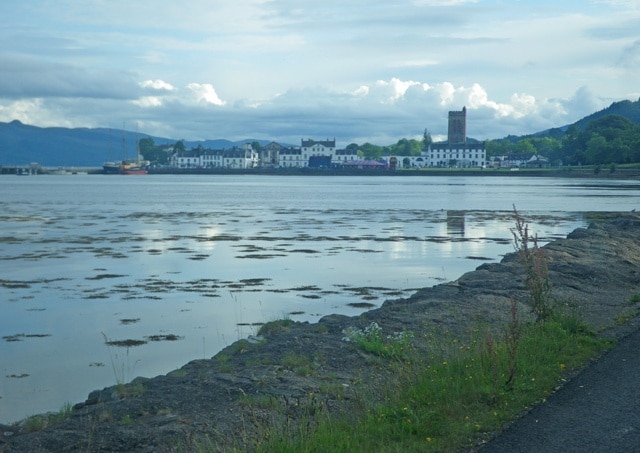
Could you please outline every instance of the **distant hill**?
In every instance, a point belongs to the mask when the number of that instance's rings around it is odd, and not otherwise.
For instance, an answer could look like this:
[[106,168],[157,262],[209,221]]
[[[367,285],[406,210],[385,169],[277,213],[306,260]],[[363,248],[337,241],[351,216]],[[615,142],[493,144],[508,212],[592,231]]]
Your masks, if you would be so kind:
[[636,125],[640,125],[640,99],[634,102],[627,100],[612,103],[609,107],[594,113],[574,123],[580,130],[584,130],[591,121],[610,115],[618,115],[627,118]]
[[608,107],[587,116],[573,123],[556,128],[546,130],[529,135],[518,137],[509,136],[510,139],[516,138],[535,137],[551,137],[558,138],[562,136],[570,127],[575,126],[581,131],[585,129],[590,122],[611,115],[618,115],[627,118],[636,125],[640,125],[640,99],[636,101],[625,100],[613,103]]
[[[58,127],[44,128],[26,125],[17,120],[9,123],[0,123],[0,165],[24,165],[35,162],[48,167],[66,166],[71,167],[100,167],[105,160],[120,160],[124,157],[133,158],[136,153],[136,139],[153,138],[155,145],[172,144],[179,140],[152,136],[142,133],[103,128],[62,128]],[[221,139],[201,141],[184,141],[186,148],[196,147],[200,144],[206,148],[223,149],[241,145],[247,142],[257,141],[264,145],[269,142],[262,140],[245,140],[236,142]]]

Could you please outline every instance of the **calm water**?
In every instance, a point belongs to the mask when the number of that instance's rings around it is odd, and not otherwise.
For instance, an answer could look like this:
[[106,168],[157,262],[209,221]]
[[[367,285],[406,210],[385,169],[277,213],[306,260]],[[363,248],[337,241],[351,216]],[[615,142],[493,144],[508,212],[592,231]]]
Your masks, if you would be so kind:
[[[502,177],[399,177],[149,176],[76,176],[0,177],[0,422],[8,422],[84,400],[90,391],[133,378],[167,373],[193,359],[210,357],[229,343],[257,332],[260,323],[284,317],[312,322],[329,313],[355,315],[388,299],[409,296],[414,289],[453,279],[487,261],[496,261],[511,250],[512,205],[516,206],[544,242],[562,236],[585,223],[585,211],[628,211],[637,207],[640,185],[634,181],[567,180]],[[135,347],[106,346],[105,340],[145,342]]]

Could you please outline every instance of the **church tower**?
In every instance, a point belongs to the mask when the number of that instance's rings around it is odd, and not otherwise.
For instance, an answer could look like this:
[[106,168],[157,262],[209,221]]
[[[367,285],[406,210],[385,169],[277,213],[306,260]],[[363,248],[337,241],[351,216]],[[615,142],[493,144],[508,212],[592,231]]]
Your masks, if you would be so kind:
[[460,111],[449,111],[448,136],[448,144],[466,144],[466,106]]

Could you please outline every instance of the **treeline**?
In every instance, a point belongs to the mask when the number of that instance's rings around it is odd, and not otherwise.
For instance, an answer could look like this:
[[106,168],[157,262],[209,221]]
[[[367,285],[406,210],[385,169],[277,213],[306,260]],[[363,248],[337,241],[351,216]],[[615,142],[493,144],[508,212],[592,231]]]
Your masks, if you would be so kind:
[[[362,158],[374,160],[384,156],[416,156],[420,155],[425,147],[425,138],[422,140],[410,139],[402,138],[395,144],[387,146],[381,146],[372,144],[367,142],[361,145],[354,143],[350,144],[345,148],[350,149],[355,149]],[[429,134],[425,133],[425,137]]]
[[[383,156],[415,156],[420,155],[426,143],[430,143],[431,138],[429,134],[425,133],[423,140],[410,139],[402,138],[395,144],[387,146],[382,146],[366,143],[360,145],[353,143],[345,147],[348,149],[355,149],[363,159],[377,159]],[[166,146],[157,146],[152,138],[144,138],[139,141],[140,152],[145,159],[157,164],[166,164],[168,161],[168,154],[166,151]],[[175,151],[184,151],[185,147],[183,141],[178,141],[173,147]],[[253,142],[253,148],[259,150],[262,146],[257,142]]]
[[544,136],[507,137],[500,140],[492,140],[487,142],[487,156],[507,155],[513,153],[536,153],[548,158],[551,165],[592,165],[615,164],[640,163],[640,127],[625,117],[618,115],[609,115],[594,120],[587,124],[582,131],[578,125],[572,125],[565,131],[558,129],[552,129]]

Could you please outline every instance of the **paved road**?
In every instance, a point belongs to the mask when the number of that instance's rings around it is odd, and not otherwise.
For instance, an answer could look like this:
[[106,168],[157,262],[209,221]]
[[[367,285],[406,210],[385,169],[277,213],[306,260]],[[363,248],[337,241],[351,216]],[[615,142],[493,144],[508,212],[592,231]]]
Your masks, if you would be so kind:
[[640,329],[624,338],[610,351],[594,364],[583,371],[548,399],[547,403],[538,406],[500,435],[481,449],[482,453],[505,452],[560,452],[564,453],[573,452],[640,452]]

